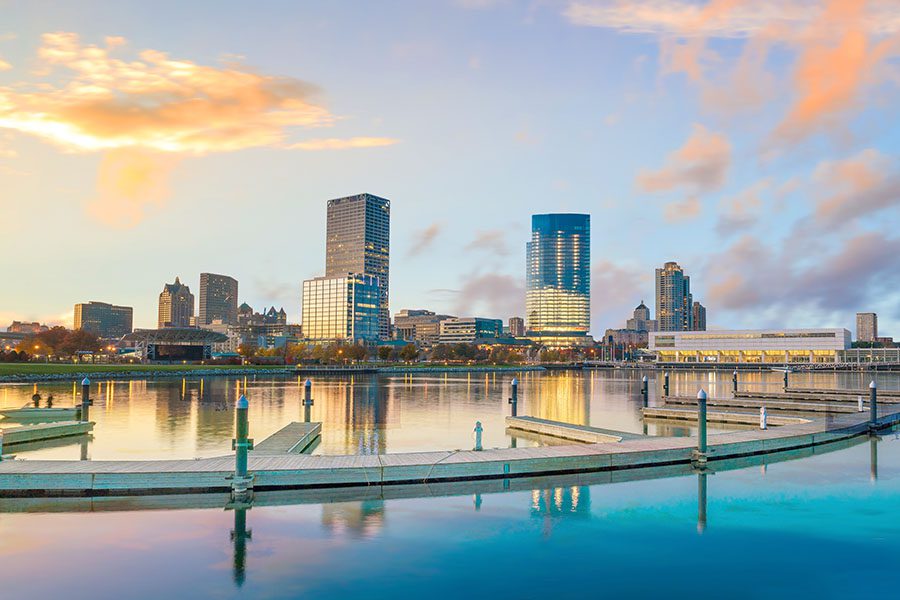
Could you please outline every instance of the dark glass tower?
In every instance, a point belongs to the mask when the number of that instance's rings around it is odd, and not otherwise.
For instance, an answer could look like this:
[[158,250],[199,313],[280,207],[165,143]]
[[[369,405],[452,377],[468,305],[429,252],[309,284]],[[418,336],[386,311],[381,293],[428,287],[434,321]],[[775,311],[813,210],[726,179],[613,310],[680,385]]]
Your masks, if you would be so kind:
[[532,216],[532,239],[527,243],[526,312],[527,337],[550,347],[561,347],[587,344],[591,341],[587,334],[590,328],[590,215],[580,214],[546,214]]
[[350,274],[377,276],[379,283],[379,334],[381,339],[390,339],[389,288],[390,200],[366,193],[358,195],[330,200],[327,206],[326,259],[326,278],[346,277]]
[[198,325],[207,325],[219,321],[223,324],[237,324],[238,306],[238,281],[229,276],[207,273],[200,273],[199,311]]

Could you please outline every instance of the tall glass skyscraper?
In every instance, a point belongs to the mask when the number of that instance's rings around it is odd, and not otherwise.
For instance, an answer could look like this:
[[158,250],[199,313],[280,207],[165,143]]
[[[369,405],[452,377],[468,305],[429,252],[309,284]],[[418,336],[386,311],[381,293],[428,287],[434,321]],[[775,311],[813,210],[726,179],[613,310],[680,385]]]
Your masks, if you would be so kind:
[[330,200],[327,205],[326,260],[326,278],[345,277],[349,274],[362,274],[377,277],[379,288],[379,334],[382,340],[390,338],[389,288],[390,200],[366,193],[358,195]]
[[693,301],[690,289],[690,278],[676,262],[666,262],[664,268],[656,268],[656,311],[659,331],[688,331],[694,329],[693,320]]
[[208,273],[200,273],[199,307],[198,324],[202,326],[211,324],[217,321],[230,325],[237,324],[238,308],[238,280],[228,276]]
[[326,342],[345,341],[353,343],[362,342],[377,342],[379,338],[379,286],[377,277],[359,274],[354,274],[341,277],[328,278],[324,277],[303,281],[302,318],[304,338],[314,342]]
[[532,216],[532,239],[526,246],[527,259],[526,286],[526,334],[530,339],[550,347],[561,347],[590,344],[592,340],[587,334],[590,328],[590,214],[544,214]]

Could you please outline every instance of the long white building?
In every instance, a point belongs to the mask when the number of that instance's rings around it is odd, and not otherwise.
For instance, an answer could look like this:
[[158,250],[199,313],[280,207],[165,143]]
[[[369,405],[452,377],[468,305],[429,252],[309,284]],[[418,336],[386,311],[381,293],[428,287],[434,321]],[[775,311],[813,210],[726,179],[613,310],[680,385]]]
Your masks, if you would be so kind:
[[819,363],[840,362],[843,357],[843,352],[851,347],[851,332],[842,328],[827,329],[739,330],[685,331],[649,332],[649,350],[656,353],[658,362],[703,363]]

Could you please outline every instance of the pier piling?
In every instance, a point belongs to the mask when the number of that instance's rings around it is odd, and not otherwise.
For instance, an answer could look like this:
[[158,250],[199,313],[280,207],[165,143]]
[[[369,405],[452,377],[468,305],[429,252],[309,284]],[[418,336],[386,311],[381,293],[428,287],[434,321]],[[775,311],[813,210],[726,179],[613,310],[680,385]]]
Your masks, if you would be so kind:
[[245,396],[241,395],[236,406],[236,437],[233,442],[235,453],[235,472],[232,484],[233,495],[237,497],[247,494],[251,486],[252,478],[248,476],[248,453],[253,447],[253,440],[248,438],[249,428],[248,414],[249,410],[249,402]]
[[858,412],[862,413],[863,411],[864,413],[864,406],[863,397],[864,396],[860,395],[857,397],[858,407]]
[[877,424],[877,386],[874,380],[872,380],[869,385],[870,395],[870,426],[873,427]]
[[702,389],[697,393],[698,411],[698,450],[699,454],[705,457],[707,450],[707,393]]
[[732,378],[732,386],[733,394],[736,394],[738,390],[738,372],[736,369],[733,371]]
[[664,394],[667,398],[670,395],[669,374],[670,373],[666,372],[664,374],[664,385],[663,383]]
[[89,421],[89,406],[93,403],[90,399],[90,380],[86,377],[81,381],[82,391],[81,414],[81,421],[85,422]]
[[648,406],[648,376],[643,376],[641,390],[643,408]]
[[517,415],[518,388],[519,383],[517,378],[513,378],[511,385],[511,396],[508,401],[511,406],[511,416],[516,417]]
[[311,396],[311,390],[312,384],[310,379],[306,379],[304,386],[305,390],[303,403],[304,409],[304,422],[309,423],[311,419],[311,408],[314,402]]
[[760,407],[760,430],[767,430],[767,410],[765,406]]
[[483,429],[481,421],[476,421],[474,430],[475,436],[475,442],[474,451],[483,451],[482,441],[482,437]]

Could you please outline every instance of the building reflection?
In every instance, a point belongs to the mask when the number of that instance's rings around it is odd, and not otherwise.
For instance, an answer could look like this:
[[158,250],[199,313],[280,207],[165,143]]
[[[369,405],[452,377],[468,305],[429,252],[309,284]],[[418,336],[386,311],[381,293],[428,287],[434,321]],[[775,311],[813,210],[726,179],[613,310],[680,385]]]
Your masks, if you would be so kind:
[[356,377],[319,386],[313,390],[313,421],[319,420],[323,421],[323,441],[329,453],[364,455],[384,454],[387,449],[387,432],[390,414],[389,410],[391,389],[386,385],[380,385],[375,375],[361,378]]
[[531,514],[533,518],[541,518],[544,522],[543,531],[545,536],[549,537],[552,533],[553,523],[558,517],[568,517],[591,518],[590,486],[571,486],[532,490],[531,505]]
[[529,388],[528,411],[519,413],[544,419],[552,420],[581,425],[588,425],[590,421],[590,378],[565,372],[556,374],[545,375],[537,379]]
[[355,538],[372,538],[383,528],[385,519],[385,502],[379,499],[354,502],[322,504],[322,524],[331,534],[341,534],[345,533]]

